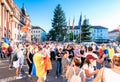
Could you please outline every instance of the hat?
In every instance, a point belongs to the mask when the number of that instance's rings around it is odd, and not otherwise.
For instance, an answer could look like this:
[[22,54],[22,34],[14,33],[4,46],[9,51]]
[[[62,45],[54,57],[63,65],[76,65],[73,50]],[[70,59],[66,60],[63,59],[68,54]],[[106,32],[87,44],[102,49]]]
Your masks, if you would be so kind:
[[120,53],[115,53],[114,56],[120,57]]
[[96,58],[90,54],[89,53],[86,57],[86,59],[91,59],[96,60],[98,58]]

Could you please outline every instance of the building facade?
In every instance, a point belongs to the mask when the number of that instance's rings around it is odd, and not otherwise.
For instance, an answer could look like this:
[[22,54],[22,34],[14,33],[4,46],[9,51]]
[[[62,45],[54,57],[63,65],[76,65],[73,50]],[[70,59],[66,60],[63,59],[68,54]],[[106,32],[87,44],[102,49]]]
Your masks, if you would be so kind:
[[99,43],[108,42],[108,38],[109,40],[108,35],[108,28],[101,26],[91,26],[92,31],[90,32],[92,32],[91,37],[92,35],[92,40],[95,42]]
[[116,41],[116,40],[120,33],[119,30],[113,30],[108,33],[109,39],[111,41]]
[[73,31],[72,26],[69,27],[71,28],[67,31],[68,35],[69,33],[73,33],[75,35],[79,35],[80,33],[80,28],[77,26],[74,27],[74,29]]
[[[100,43],[104,42],[108,42],[109,39],[108,34],[108,28],[101,26],[91,26],[90,29],[92,40],[94,42]],[[68,34],[73,33],[74,35],[79,37],[80,35],[80,28],[77,26],[76,25],[73,31],[72,26],[70,26],[70,28],[67,32]]]
[[35,42],[41,42],[46,41],[46,33],[41,27],[37,26],[32,26],[31,32],[32,36],[30,37],[32,37],[32,41]]
[[21,31],[22,27],[26,25],[28,22],[29,24],[29,28],[31,28],[31,21],[29,16],[26,12],[24,5],[23,6],[21,9],[21,11],[14,2],[14,0],[0,0],[0,34],[1,32],[0,37],[0,41],[1,39],[1,38],[6,37],[9,39],[13,39],[13,40],[18,42],[27,40],[29,41],[31,40],[29,36],[30,35],[30,31],[29,31],[26,33],[21,33]]

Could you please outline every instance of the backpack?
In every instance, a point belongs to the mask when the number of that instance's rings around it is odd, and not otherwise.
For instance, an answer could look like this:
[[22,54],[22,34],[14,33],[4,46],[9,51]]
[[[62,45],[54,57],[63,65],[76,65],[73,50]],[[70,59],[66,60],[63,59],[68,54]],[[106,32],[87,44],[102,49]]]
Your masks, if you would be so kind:
[[73,67],[73,69],[74,73],[70,80],[70,82],[82,82],[81,79],[80,74],[82,70],[80,70],[77,76]]

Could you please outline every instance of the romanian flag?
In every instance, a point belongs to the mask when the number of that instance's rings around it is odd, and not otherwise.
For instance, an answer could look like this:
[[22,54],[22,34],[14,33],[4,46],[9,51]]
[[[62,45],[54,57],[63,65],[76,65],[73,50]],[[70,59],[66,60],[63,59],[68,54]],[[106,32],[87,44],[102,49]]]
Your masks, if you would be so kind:
[[3,45],[3,49],[8,48],[10,46],[8,44],[4,42]]
[[10,45],[10,41],[5,37],[4,39],[4,43],[8,44],[9,45]]
[[21,32],[23,33],[28,32],[30,24],[28,21],[25,26],[22,27]]
[[74,30],[74,26],[75,18],[73,19],[72,30]]
[[28,31],[28,26],[23,26],[21,30],[22,33],[24,33]]
[[4,41],[4,42],[2,46],[2,51],[3,49],[4,54],[8,54],[7,48],[8,49],[10,45],[10,42],[5,36]]

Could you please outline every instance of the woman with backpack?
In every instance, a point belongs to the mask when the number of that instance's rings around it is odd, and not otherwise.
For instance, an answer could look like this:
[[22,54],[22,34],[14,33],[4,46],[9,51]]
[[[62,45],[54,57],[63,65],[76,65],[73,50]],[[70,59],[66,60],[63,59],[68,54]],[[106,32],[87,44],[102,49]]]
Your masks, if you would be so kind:
[[70,67],[68,67],[66,73],[66,77],[68,80],[68,82],[85,82],[85,78],[84,69],[83,71],[80,67],[81,61],[79,59],[75,58],[74,58]]

